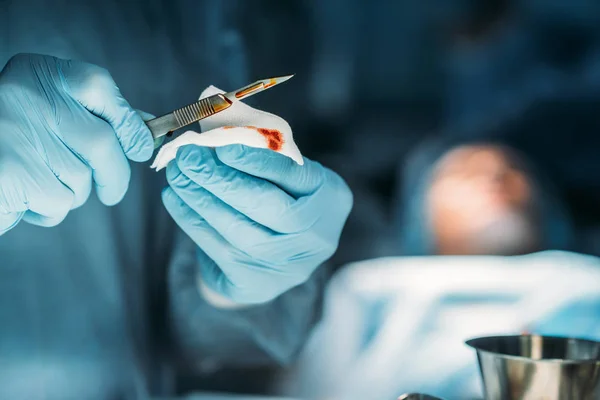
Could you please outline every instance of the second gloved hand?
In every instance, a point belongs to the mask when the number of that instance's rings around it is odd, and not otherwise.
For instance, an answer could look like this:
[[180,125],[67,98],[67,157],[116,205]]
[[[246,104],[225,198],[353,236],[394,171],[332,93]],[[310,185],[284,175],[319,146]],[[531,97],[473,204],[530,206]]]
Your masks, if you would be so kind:
[[198,245],[200,271],[203,284],[213,291],[238,304],[252,304],[263,303],[306,281],[317,267],[329,258],[336,250],[341,232],[352,205],[352,195],[342,178],[314,161],[306,160],[303,166],[280,154],[267,150],[235,145],[212,149],[187,144],[178,150],[176,159],[167,166],[167,178],[170,186],[163,191],[163,203],[176,222]]

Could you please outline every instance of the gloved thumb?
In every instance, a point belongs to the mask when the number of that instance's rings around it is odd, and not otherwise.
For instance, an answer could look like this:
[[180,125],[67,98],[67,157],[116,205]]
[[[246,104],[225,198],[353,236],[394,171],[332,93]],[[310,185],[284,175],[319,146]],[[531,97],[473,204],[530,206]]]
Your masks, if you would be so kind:
[[155,118],[155,115],[152,114],[144,111],[143,110],[135,109],[135,110],[140,116],[144,122],[146,122],[150,120]]
[[[136,112],[140,115],[144,122],[146,122],[156,117],[153,114],[137,109],[136,108]],[[160,147],[163,143],[165,139],[165,135],[155,139],[153,139],[154,143],[154,148],[156,148]]]
[[78,61],[64,60],[57,60],[69,92],[78,102],[90,112],[110,124],[114,131],[126,156],[133,161],[141,162],[146,161],[152,156],[154,148],[152,136],[141,115],[132,108],[122,95],[118,87],[108,71],[98,66]]

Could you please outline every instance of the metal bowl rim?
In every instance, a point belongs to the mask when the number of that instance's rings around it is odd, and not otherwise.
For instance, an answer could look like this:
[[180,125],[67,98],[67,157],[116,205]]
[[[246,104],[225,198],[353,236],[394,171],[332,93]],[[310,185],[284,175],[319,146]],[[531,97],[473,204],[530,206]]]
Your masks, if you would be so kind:
[[529,335],[504,335],[486,336],[478,337],[466,340],[465,344],[477,351],[477,352],[503,358],[534,363],[549,363],[572,364],[595,364],[600,365],[600,359],[585,359],[577,360],[555,359],[541,359],[537,360],[529,357],[504,354],[494,352],[476,347],[473,343],[474,341],[482,339],[504,339],[511,338],[534,337],[545,339],[574,340],[600,346],[600,342],[594,340],[570,337],[538,335],[531,334]]

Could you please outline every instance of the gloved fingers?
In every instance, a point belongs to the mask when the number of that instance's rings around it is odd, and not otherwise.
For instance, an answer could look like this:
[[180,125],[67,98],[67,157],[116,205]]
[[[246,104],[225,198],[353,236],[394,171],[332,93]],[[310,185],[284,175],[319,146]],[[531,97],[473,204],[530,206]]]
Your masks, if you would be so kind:
[[24,221],[36,225],[47,227],[55,226],[62,222],[72,208],[75,198],[74,193],[55,177],[49,169],[46,177],[39,179],[34,179],[28,184],[29,188],[39,185],[39,190],[32,190],[28,192],[27,205],[28,209],[23,218]]
[[92,178],[93,174],[92,170],[89,166],[82,163],[79,163],[67,172],[60,175],[58,179],[73,192],[74,196],[73,204],[71,210],[82,206],[88,199],[91,192],[92,184]]
[[49,160],[49,164],[56,178],[72,191],[74,195],[72,209],[78,208],[86,202],[91,192],[92,184],[92,169],[77,155],[72,152],[70,148],[65,148],[65,144],[55,136],[50,136],[50,140],[46,140],[44,144]]
[[25,212],[13,212],[11,213],[0,213],[0,236],[7,232],[16,226],[24,216]]
[[286,286],[294,285],[287,282],[288,277],[263,265],[258,265],[255,260],[229,243],[203,218],[192,209],[175,193],[171,187],[167,187],[162,194],[163,203],[171,216],[179,226],[199,247],[200,266],[203,282],[207,287],[237,303],[262,303],[270,300],[282,292],[251,283],[262,279],[259,275],[269,275],[278,274]]
[[213,260],[199,247],[197,251],[198,262],[200,267],[200,273],[203,284],[213,291],[225,297],[230,299],[234,298],[237,291],[236,286],[225,274]]
[[144,122],[148,121],[155,118],[156,116],[150,113],[137,109],[134,110],[140,115],[140,116]]
[[216,154],[221,161],[231,167],[257,177],[262,178],[274,183],[295,198],[310,195],[324,182],[324,168],[316,162],[306,159],[304,165],[300,165],[288,157],[267,149],[261,149],[238,145],[223,146],[216,149]]
[[3,131],[7,133],[8,139],[16,138],[17,142],[13,143],[9,141],[9,145],[20,144],[8,152],[4,152],[0,158],[0,215],[2,215],[0,230],[6,230],[12,228],[20,219],[37,224],[47,226],[55,225],[63,220],[74,204],[75,197],[72,191],[62,183],[48,165],[48,161],[37,154],[32,144],[22,141],[17,135],[11,136],[13,131]]
[[[247,284],[261,278],[256,276],[258,274],[272,275],[270,271],[262,269],[258,270],[249,262],[243,265],[236,265],[238,274],[232,275],[242,279],[232,280],[227,271],[221,268],[218,263],[211,258],[212,257],[200,248],[197,252],[197,256],[202,284],[212,291],[228,300],[234,304],[242,305],[263,304],[272,300],[285,290],[280,288],[275,290],[267,285]],[[293,283],[284,282],[281,287],[291,287],[296,285]],[[249,272],[246,276],[239,277],[239,271]]]
[[237,211],[197,184],[180,172],[175,164],[171,163],[167,169],[170,182],[177,182],[170,186],[181,200],[185,203],[200,216],[226,240],[233,245],[253,257],[261,258],[262,254],[254,254],[253,250],[259,248],[261,244],[268,243],[273,247],[277,236],[282,234],[276,233],[253,221],[243,214]]
[[[141,117],[145,122],[155,118],[156,117],[152,114],[136,109],[136,111]],[[153,138],[154,148],[158,148],[159,147],[164,143],[166,136],[161,136],[161,137],[154,139]]]
[[66,217],[67,213],[57,216],[45,216],[28,210],[24,213],[23,217],[23,221],[35,225],[45,227],[52,227],[56,226],[62,222]]
[[162,199],[166,209],[176,223],[188,236],[216,262],[221,266],[231,268],[242,258],[246,261],[247,256],[242,255],[229,243],[203,218],[199,215],[178,196],[171,187],[166,187],[162,193]]
[[[98,197],[102,203],[109,206],[114,205],[121,201],[128,189],[131,172],[129,164],[117,139],[110,125],[100,118],[89,115],[80,115],[64,122],[61,128],[61,133],[73,151],[91,167],[94,184]],[[80,126],[86,126],[87,132],[80,132]]]
[[28,163],[26,173],[17,173],[14,180],[3,185],[4,196],[10,197],[10,201],[5,197],[1,209],[11,212],[25,212],[22,220],[36,225],[45,226],[54,226],[63,221],[72,207],[75,197],[72,191],[61,182],[43,162]]
[[90,112],[108,122],[112,128],[126,156],[133,161],[141,162],[146,161],[152,156],[154,148],[152,135],[141,117],[129,104],[125,99],[108,71],[100,67],[83,62],[57,59],[58,67],[61,72],[68,91],[74,98]]
[[[254,177],[232,168],[220,162],[217,158],[214,150],[192,145],[181,147],[178,151],[176,160],[178,168],[183,174],[233,208],[262,225],[274,231],[282,233],[292,233],[307,229],[314,224],[316,216],[312,213],[300,214],[293,209],[295,200],[278,187],[265,180]],[[167,178],[171,185],[178,185],[177,176],[177,170],[167,167]]]
[[[188,183],[170,187],[181,202],[190,208],[190,213],[194,212],[196,216],[204,221],[201,229],[194,234],[186,232],[193,237],[198,245],[202,248],[227,272],[239,277],[240,272],[232,269],[242,267],[247,273],[260,274],[274,274],[285,280],[287,285],[293,285],[302,282],[308,274],[302,262],[305,258],[316,258],[325,259],[323,255],[330,256],[336,248],[329,241],[325,240],[315,231],[311,230],[296,234],[280,234],[269,230],[244,216],[180,173],[182,179]],[[174,164],[168,168],[177,168]],[[188,222],[194,217],[187,217]],[[320,263],[308,265],[316,266]],[[202,236],[208,238],[198,239]]]

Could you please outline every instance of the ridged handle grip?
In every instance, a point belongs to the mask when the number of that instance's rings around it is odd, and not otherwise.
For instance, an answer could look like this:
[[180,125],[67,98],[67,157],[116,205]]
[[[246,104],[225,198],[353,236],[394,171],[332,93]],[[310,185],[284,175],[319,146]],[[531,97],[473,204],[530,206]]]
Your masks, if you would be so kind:
[[159,146],[162,142],[159,138],[181,128],[201,120],[215,114],[228,108],[232,105],[231,101],[221,94],[217,94],[200,100],[189,105],[176,110],[170,113],[146,122],[155,140],[155,147]]
[[182,127],[193,123],[210,116],[216,113],[211,101],[210,97],[202,99],[197,102],[184,107],[174,111],[174,114],[178,124]]

